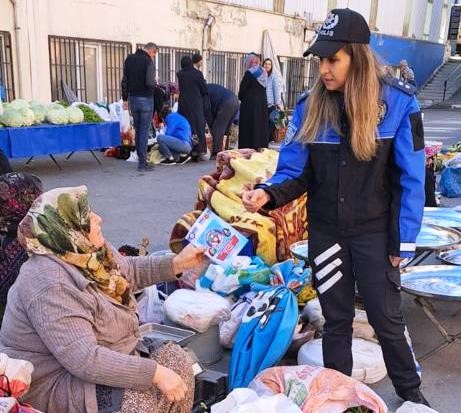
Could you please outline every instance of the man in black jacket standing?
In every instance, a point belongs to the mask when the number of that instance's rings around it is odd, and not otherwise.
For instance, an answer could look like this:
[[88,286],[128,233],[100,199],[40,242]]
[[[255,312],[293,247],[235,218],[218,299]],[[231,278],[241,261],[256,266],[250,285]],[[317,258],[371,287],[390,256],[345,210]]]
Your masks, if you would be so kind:
[[135,53],[128,56],[125,61],[122,83],[122,96],[124,109],[128,109],[128,103],[134,122],[134,126],[136,134],[136,149],[138,157],[138,171],[149,171],[154,168],[147,163],[147,145],[149,128],[152,120],[154,107],[154,95],[155,77],[153,59],[155,56],[158,48],[154,43],[150,42],[145,45],[143,49],[138,49]]

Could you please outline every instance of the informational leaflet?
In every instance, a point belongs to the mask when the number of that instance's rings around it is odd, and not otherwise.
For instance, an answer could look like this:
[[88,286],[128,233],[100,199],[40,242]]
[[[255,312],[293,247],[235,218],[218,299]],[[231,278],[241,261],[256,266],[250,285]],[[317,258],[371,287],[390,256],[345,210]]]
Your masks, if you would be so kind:
[[206,247],[206,254],[214,263],[218,264],[227,265],[233,257],[239,253],[248,241],[244,236],[210,210],[206,208],[196,221],[187,234],[186,239],[192,244],[198,247]]

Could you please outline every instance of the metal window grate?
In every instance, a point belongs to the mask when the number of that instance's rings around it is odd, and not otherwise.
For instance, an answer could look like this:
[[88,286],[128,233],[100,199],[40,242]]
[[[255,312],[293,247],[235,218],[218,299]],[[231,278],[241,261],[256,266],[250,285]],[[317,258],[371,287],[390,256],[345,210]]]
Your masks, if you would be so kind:
[[123,65],[125,59],[131,51],[131,43],[57,36],[49,36],[49,47],[51,90],[52,100],[63,100],[62,82],[66,83],[82,101],[94,100],[110,102],[119,100],[121,96],[121,81],[123,74]]
[[208,83],[216,83],[222,85],[236,93],[238,93],[239,85],[245,71],[244,66],[244,62],[245,54],[241,53],[218,51],[212,51],[209,56],[207,67],[207,79]]
[[[180,61],[183,56],[188,55],[191,57],[195,53],[199,51],[197,49],[183,48],[163,46],[159,46],[156,56],[154,59],[156,78],[159,82],[177,82],[176,74],[180,69]],[[137,44],[136,48],[143,48],[145,44]]]
[[15,99],[14,82],[13,68],[12,57],[12,49],[11,36],[9,32],[4,31],[0,31],[0,101],[11,101]]
[[307,88],[312,88],[319,74],[319,60],[315,58],[281,57],[284,62],[283,66],[284,78],[286,81],[286,89],[285,102],[288,108],[294,108],[297,99],[302,92]]

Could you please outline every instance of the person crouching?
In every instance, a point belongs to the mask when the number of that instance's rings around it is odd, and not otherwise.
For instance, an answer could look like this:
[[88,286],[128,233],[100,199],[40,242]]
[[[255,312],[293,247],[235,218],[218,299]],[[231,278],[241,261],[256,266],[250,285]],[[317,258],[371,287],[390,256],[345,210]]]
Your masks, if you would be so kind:
[[192,134],[190,125],[185,117],[176,112],[171,112],[170,107],[169,106],[165,106],[162,113],[162,118],[166,124],[166,129],[165,134],[159,134],[157,137],[160,152],[165,158],[160,164],[167,165],[184,164],[191,159],[190,153],[192,149]]

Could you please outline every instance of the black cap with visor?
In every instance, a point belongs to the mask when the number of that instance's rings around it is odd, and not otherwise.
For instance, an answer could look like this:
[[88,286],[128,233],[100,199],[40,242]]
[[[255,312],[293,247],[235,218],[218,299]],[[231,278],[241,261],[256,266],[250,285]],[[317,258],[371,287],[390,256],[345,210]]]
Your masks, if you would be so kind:
[[343,9],[333,9],[317,32],[315,37],[308,49],[304,52],[303,56],[307,56],[312,54],[319,57],[332,57],[338,51],[347,44],[354,43],[365,44],[369,44],[370,40],[370,29],[364,17],[359,13],[347,8]]

